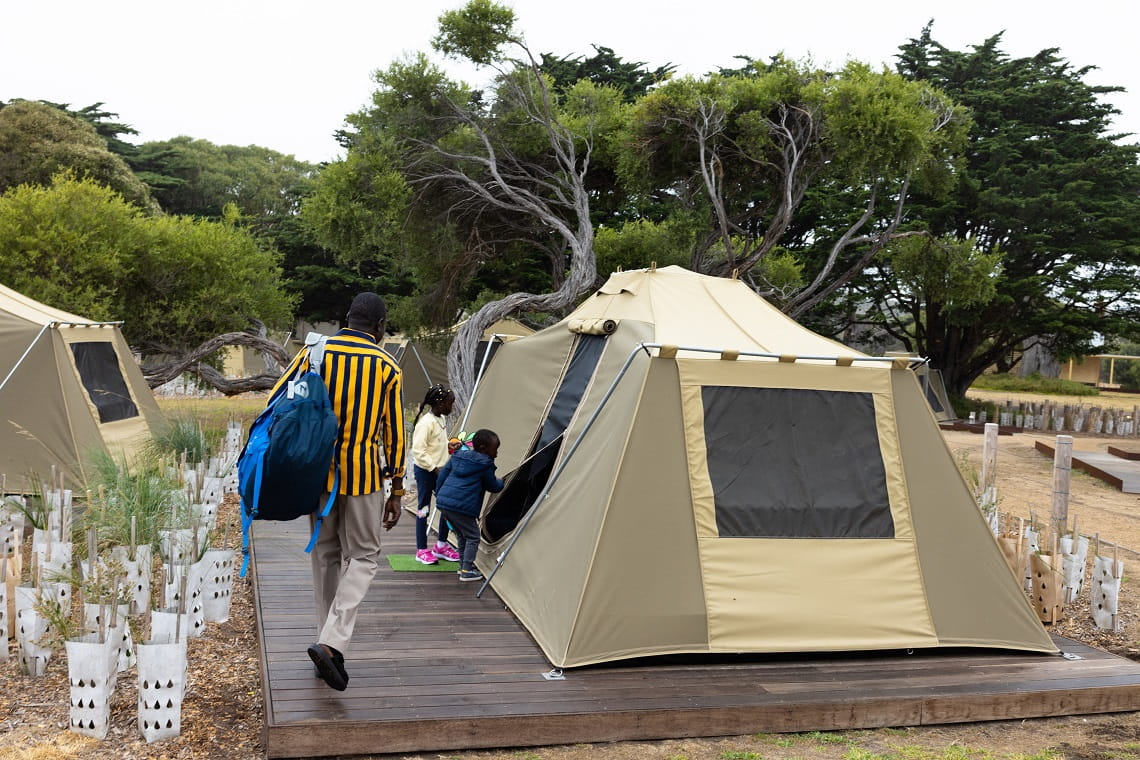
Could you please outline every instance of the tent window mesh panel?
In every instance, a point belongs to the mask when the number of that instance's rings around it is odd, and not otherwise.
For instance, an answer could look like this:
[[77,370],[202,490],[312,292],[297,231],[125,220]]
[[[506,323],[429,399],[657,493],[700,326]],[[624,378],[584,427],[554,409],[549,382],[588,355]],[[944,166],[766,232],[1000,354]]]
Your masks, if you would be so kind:
[[507,476],[504,490],[495,497],[484,518],[483,535],[490,541],[496,541],[514,529],[533,504],[545,486],[552,472],[564,439],[564,434],[579,405],[592,378],[604,348],[607,336],[580,335],[576,343],[569,363],[556,392],[546,419],[535,443],[521,465]]
[[399,361],[404,351],[404,345],[398,342],[387,342],[382,345],[383,350],[395,359]]
[[717,525],[720,537],[809,538],[894,538],[894,527],[889,506],[884,465],[879,447],[873,398],[869,393],[774,388],[702,387],[708,470],[713,490]]
[[81,380],[88,394],[98,411],[100,423],[106,423],[138,416],[139,412],[132,398],[120,370],[117,357],[112,342],[84,342],[71,344],[72,351]]

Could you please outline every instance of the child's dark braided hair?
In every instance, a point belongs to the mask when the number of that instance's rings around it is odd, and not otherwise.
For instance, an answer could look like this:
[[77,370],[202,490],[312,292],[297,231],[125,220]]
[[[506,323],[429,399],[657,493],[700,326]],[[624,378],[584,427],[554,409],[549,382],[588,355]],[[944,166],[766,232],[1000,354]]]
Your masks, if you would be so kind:
[[413,422],[418,421],[425,408],[430,408],[446,399],[452,393],[451,389],[442,384],[434,384],[427,391],[415,418]]

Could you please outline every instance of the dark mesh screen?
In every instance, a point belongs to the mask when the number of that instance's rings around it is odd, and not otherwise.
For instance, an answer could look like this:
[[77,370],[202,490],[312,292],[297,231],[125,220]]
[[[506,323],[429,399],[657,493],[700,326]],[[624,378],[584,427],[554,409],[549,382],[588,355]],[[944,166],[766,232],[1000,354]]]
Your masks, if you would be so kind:
[[551,408],[536,441],[527,457],[515,471],[507,476],[504,490],[493,498],[484,518],[483,533],[488,540],[494,541],[513,530],[541,493],[553,471],[554,463],[563,444],[564,433],[578,407],[595,370],[605,345],[605,336],[581,335],[575,345],[572,356],[551,404]]
[[112,342],[84,342],[71,344],[72,350],[81,380],[88,394],[98,411],[100,422],[105,423],[138,416],[139,412],[131,397],[125,381],[121,374],[116,354]]
[[862,538],[890,538],[894,536],[872,396],[866,393],[793,389],[710,386],[702,388],[708,469],[713,489],[718,530],[721,537]]

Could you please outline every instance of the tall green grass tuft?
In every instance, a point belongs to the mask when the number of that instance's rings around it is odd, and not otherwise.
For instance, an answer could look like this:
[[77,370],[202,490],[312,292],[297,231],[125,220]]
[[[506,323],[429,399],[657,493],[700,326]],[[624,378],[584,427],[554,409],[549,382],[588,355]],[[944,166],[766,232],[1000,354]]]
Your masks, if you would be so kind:
[[153,434],[151,451],[147,455],[157,459],[168,458],[177,461],[185,454],[187,463],[193,465],[206,461],[212,448],[216,447],[217,441],[211,446],[199,420],[194,416],[184,411],[165,416],[163,422]]
[[[90,497],[82,523],[82,531],[91,526],[96,527],[101,546],[129,545],[131,540],[131,518],[135,519],[135,539],[137,545],[159,546],[159,530],[189,523],[189,506],[185,497],[178,492],[178,484],[161,472],[158,459],[144,456],[132,467],[123,459],[118,459],[105,452],[96,452],[90,456],[87,487]],[[81,535],[74,540],[83,541]]]

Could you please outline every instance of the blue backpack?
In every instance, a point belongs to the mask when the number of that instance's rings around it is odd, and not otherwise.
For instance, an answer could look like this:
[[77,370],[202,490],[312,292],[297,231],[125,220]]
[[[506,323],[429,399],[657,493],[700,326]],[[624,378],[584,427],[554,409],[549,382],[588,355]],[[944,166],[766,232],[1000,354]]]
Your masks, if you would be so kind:
[[[243,545],[243,562],[240,574],[244,578],[248,569],[250,531],[254,520],[292,520],[317,511],[333,459],[339,423],[320,373],[327,337],[311,332],[305,341],[309,349],[309,369],[300,376],[287,382],[270,401],[251,426],[249,437],[238,459],[238,475],[242,517]],[[335,503],[340,474],[335,472],[333,488],[328,500],[319,514],[313,534],[305,551],[310,552],[315,545],[323,520]]]

